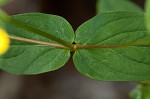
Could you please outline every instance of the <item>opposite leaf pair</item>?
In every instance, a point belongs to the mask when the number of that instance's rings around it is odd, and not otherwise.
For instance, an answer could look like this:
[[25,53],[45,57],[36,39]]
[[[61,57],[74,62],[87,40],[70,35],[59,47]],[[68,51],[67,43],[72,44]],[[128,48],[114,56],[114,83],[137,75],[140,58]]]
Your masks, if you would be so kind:
[[[150,55],[150,50],[149,46],[143,45],[135,45],[127,47],[115,48],[108,47],[111,45],[113,46],[125,44],[142,40],[146,40],[150,37],[147,35],[144,23],[144,17],[142,13],[127,11],[120,11],[116,12],[104,12],[99,14],[90,20],[81,25],[76,31],[74,36],[74,32],[70,24],[63,18],[58,16],[38,13],[34,13],[18,15],[12,17],[14,18],[32,26],[32,27],[37,28],[50,34],[60,39],[69,44],[76,43],[76,46],[83,46],[74,49],[75,52],[73,56],[73,60],[75,65],[79,72],[94,79],[100,80],[111,81],[116,81],[141,80],[150,79],[150,58],[149,53]],[[59,48],[50,46],[40,45],[22,42],[16,41],[12,41],[10,50],[4,56],[0,58],[0,68],[8,72],[16,74],[37,74],[55,70],[61,67],[69,60],[72,49]],[[7,23],[8,32],[13,36],[21,37],[40,41],[56,43],[56,44],[60,43],[32,32],[26,30],[15,26]],[[101,46],[103,45],[108,48],[98,47],[100,48],[90,48],[87,46]]]

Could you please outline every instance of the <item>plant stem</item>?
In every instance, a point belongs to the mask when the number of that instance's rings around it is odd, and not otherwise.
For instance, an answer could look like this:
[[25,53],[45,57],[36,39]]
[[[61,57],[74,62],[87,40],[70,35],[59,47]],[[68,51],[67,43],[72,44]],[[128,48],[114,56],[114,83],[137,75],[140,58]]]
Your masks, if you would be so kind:
[[9,16],[4,12],[1,9],[0,12],[0,18],[5,21],[12,24],[25,29],[39,35],[49,38],[52,40],[57,42],[58,43],[60,44],[54,44],[47,42],[38,41],[26,39],[22,39],[21,37],[21,39],[15,38],[14,37],[11,39],[21,40],[19,41],[23,40],[21,41],[27,41],[25,42],[29,41],[33,43],[37,43],[37,41],[39,45],[40,44],[52,46],[63,48],[69,48],[71,50],[84,49],[99,48],[121,48],[125,47],[138,45],[142,44],[143,45],[150,44],[150,40],[137,41],[135,42],[125,44],[115,45],[76,45],[76,44],[74,45],[59,38],[53,35],[39,29],[23,22],[13,18]]
[[49,46],[52,46],[62,48],[67,49],[67,47],[59,44],[50,43],[48,42],[44,42],[36,40],[29,39],[16,37],[12,36],[9,36],[10,39],[15,40],[26,42],[37,44]]
[[141,40],[139,41],[133,42],[125,44],[115,45],[76,45],[75,49],[85,49],[98,48],[122,48],[131,46],[144,45],[150,44],[150,40]]
[[67,42],[53,35],[39,29],[30,25],[23,22],[19,20],[13,18],[9,16],[4,12],[1,10],[0,11],[0,18],[5,21],[12,24],[27,30],[39,35],[49,38],[52,40],[57,42],[58,43],[67,47],[71,50],[75,48],[74,47],[70,42]]

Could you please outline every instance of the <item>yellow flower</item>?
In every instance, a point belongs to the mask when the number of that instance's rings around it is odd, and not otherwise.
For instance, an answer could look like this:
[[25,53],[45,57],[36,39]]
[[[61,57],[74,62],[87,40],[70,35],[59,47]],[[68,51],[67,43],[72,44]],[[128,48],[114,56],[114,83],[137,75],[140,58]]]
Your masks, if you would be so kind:
[[4,29],[0,28],[0,56],[6,52],[8,50],[10,42],[9,37],[7,33]]

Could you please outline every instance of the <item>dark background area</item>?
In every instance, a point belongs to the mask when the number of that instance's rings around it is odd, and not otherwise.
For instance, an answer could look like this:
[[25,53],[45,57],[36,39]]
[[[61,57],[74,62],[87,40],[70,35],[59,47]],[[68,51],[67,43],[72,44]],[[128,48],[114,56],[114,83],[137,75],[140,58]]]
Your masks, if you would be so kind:
[[[68,63],[63,67],[62,68],[55,71],[37,75],[29,76],[31,75],[25,76],[18,76],[6,73],[7,72],[1,71],[0,74],[0,99],[129,99],[128,93],[132,90],[131,89],[135,87],[135,83],[127,82],[107,82],[97,81],[86,77],[79,73],[76,69],[73,64],[72,59],[70,59]],[[75,30],[82,23],[96,15],[96,0],[12,0],[14,1],[2,8],[10,14],[11,15],[29,12],[40,12],[52,14],[59,15],[63,17],[69,21]],[[144,0],[131,0],[133,1],[143,8],[144,6]]]

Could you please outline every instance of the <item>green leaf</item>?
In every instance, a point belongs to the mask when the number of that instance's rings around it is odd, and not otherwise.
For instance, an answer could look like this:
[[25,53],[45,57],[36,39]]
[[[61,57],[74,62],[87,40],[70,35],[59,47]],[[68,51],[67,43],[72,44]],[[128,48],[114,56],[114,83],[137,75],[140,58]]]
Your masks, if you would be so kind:
[[104,11],[119,11],[126,10],[133,11],[142,12],[142,9],[132,2],[128,0],[98,0],[97,3],[97,12]]
[[146,7],[145,5],[146,9],[145,7],[146,11],[146,16],[145,14],[146,20],[146,24],[148,31],[149,29],[149,35],[150,33],[150,0],[147,0],[146,3]]
[[130,98],[133,99],[144,99],[142,97],[142,93],[141,89],[137,88],[138,89],[134,89],[130,94]]
[[131,99],[150,99],[150,84],[148,83],[144,83],[146,84],[140,84],[133,90],[132,91],[130,94]]
[[[37,74],[46,72],[50,71],[55,70],[61,67],[67,62],[70,57],[70,51],[67,49],[63,49],[49,46],[41,45],[34,44],[17,41],[13,40],[9,51],[1,58],[0,59],[1,65],[0,63],[0,68],[8,72],[16,74]],[[70,45],[74,40],[74,32],[72,28],[68,22],[63,18],[58,16],[45,14],[37,13],[32,13],[30,14],[24,14],[13,16],[14,18],[22,21],[32,26],[41,30],[49,33],[65,41],[70,42]],[[7,23],[7,26],[9,34],[14,36],[26,38],[36,40],[47,42],[56,43],[57,45],[57,42],[55,42],[47,38],[20,28]]]
[[4,26],[4,24],[2,20],[0,18],[0,28],[3,28]]
[[0,6],[4,5],[11,1],[12,0],[0,0]]
[[[0,18],[0,28],[5,28],[5,25],[2,19],[1,18],[1,17]],[[4,11],[0,9],[0,16],[1,16],[2,16],[6,13]]]
[[[111,81],[128,81],[132,80],[133,81],[150,79],[150,47],[148,46],[129,46],[131,47],[119,48],[99,48],[83,49],[79,49],[75,52],[74,57],[74,61],[75,65],[79,72],[80,72],[85,75],[94,79],[100,80]],[[139,40],[145,40],[150,38],[147,34],[144,23],[144,15],[141,13],[125,11],[121,11],[119,12],[102,12],[90,20],[81,25],[76,31],[76,35],[75,42],[79,45],[114,45],[127,44],[125,43],[135,42]]]

